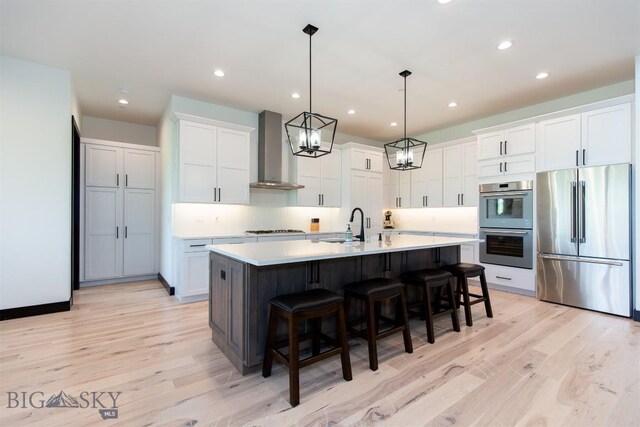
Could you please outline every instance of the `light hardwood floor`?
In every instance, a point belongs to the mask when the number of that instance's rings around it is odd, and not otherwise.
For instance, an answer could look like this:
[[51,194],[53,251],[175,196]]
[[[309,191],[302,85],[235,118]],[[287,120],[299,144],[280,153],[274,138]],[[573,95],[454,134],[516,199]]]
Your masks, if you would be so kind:
[[[449,317],[439,317],[435,345],[427,344],[424,324],[418,320],[411,321],[414,354],[403,353],[400,336],[388,338],[379,344],[380,367],[376,373],[368,369],[366,342],[356,339],[350,340],[353,382],[342,381],[339,357],[301,370],[301,405],[292,409],[288,403],[288,377],[281,365],[275,364],[272,377],[265,379],[258,373],[242,377],[212,343],[207,318],[207,302],[181,304],[168,296],[157,281],[85,288],[75,293],[75,304],[70,312],[0,322],[0,426],[137,425],[363,425],[376,424],[396,426],[430,425],[545,426],[611,426],[640,425],[640,322],[542,302],[528,297],[492,291],[494,319],[485,318],[482,305],[473,306],[474,327],[462,326],[460,334],[449,330]],[[64,408],[7,408],[8,392],[43,391],[45,400],[61,390],[76,397],[83,391],[118,391],[118,419],[103,421],[96,409]]]

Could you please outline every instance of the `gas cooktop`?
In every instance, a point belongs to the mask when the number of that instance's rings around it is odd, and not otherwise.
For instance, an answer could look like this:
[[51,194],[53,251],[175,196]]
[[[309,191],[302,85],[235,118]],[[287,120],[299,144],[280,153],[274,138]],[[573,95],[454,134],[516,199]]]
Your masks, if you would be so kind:
[[286,233],[304,233],[304,231],[302,230],[290,229],[278,229],[276,230],[249,230],[245,231],[245,233],[250,234],[267,234]]

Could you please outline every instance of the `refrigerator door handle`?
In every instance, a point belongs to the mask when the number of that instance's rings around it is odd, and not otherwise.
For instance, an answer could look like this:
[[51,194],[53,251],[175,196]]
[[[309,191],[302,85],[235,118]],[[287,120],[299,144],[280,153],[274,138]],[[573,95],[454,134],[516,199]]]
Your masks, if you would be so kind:
[[539,254],[539,258],[544,259],[562,261],[569,261],[586,263],[607,265],[614,266],[621,266],[625,265],[622,262],[609,260],[599,259],[595,259],[569,256],[555,255]]
[[571,232],[570,239],[572,243],[576,243],[577,226],[576,228],[577,218],[577,184],[574,180],[571,184],[571,199],[570,226]]
[[585,209],[586,188],[585,181],[580,181],[579,197],[580,201],[580,219],[579,217],[580,226],[578,238],[579,238],[579,243],[586,243],[586,207]]

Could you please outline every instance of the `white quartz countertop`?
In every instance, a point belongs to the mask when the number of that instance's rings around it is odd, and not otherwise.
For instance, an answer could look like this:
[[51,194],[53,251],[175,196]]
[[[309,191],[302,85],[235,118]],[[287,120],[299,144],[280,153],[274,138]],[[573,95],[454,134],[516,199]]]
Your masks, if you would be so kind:
[[367,255],[390,252],[394,252],[461,245],[459,244],[479,242],[480,240],[472,238],[404,235],[383,236],[383,240],[379,242],[376,238],[363,242],[355,241],[351,243],[335,243],[312,240],[281,241],[234,244],[207,245],[206,248],[212,251],[239,261],[258,266],[264,266],[327,259]]

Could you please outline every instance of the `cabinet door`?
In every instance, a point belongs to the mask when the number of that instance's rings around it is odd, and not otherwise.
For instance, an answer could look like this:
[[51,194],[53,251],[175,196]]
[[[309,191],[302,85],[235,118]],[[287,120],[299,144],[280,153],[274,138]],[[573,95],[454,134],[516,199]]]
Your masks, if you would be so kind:
[[535,156],[532,154],[523,154],[525,155],[514,156],[510,156],[504,159],[503,171],[505,175],[517,174],[522,173],[535,172]]
[[383,154],[378,152],[368,152],[367,157],[369,158],[370,162],[369,169],[371,172],[382,173],[383,169]]
[[428,155],[428,151],[424,161],[423,167],[419,169],[413,170],[410,172],[411,182],[411,207],[416,208],[426,207],[427,183],[426,177],[429,168]]
[[85,153],[85,186],[117,187],[123,184],[124,177],[122,173],[122,148],[87,144]]
[[85,280],[104,279],[122,277],[123,273],[123,250],[122,205],[122,190],[117,188],[86,187],[85,192]]
[[582,113],[582,147],[583,151],[580,155],[580,166],[591,166],[624,163],[631,163],[631,108],[629,103]]
[[179,201],[184,202],[200,202],[213,203],[217,196],[216,170],[217,152],[216,146],[217,136],[216,127],[195,123],[180,121],[179,126],[179,157],[180,161],[179,186],[180,190]]
[[383,196],[386,206],[392,209],[399,207],[398,192],[399,172],[396,170],[389,169],[384,173],[383,184]]
[[457,145],[444,148],[443,151],[443,206],[455,207],[460,205],[460,198],[462,183],[462,171],[463,167],[462,162],[462,145]]
[[126,188],[155,189],[155,152],[142,150],[124,149],[124,184]]
[[503,158],[498,158],[494,159],[483,160],[479,161],[477,167],[477,177],[489,177],[500,176],[504,174],[504,163]]
[[443,204],[443,149],[433,150],[427,151],[425,155],[426,175],[426,185],[425,202],[427,207],[441,207]]
[[464,206],[478,206],[479,192],[477,174],[477,153],[476,142],[462,144],[463,165],[462,172],[461,203],[460,204]]
[[478,152],[477,159],[488,159],[500,157],[503,153],[502,148],[504,131],[497,131],[489,133],[478,135],[477,139],[478,145]]
[[209,285],[209,251],[183,253],[182,258],[182,272],[181,283],[182,291],[179,296],[189,296],[207,294]]
[[366,209],[364,212],[366,217],[370,218],[368,230],[365,230],[365,235],[376,235],[382,231],[383,201],[383,183],[381,174],[375,174],[371,173],[367,180],[367,186],[368,204]]
[[248,133],[229,129],[218,128],[217,141],[218,150],[217,153],[217,172],[218,202],[234,204],[248,204],[250,195],[249,184],[249,159],[250,139]]
[[124,256],[123,267],[125,276],[151,274],[155,273],[155,244],[154,240],[155,218],[155,203],[154,190],[124,189]]
[[329,154],[321,157],[321,180],[322,206],[329,207],[340,207],[342,203],[341,196],[341,154],[339,150],[334,150]]
[[516,155],[535,152],[535,123],[509,129],[504,132],[503,155]]
[[410,171],[398,171],[398,183],[397,192],[399,199],[399,208],[411,208],[411,178]]
[[328,156],[332,156],[329,154],[320,158],[314,158],[300,157],[296,159],[298,171],[297,184],[304,185],[305,188],[296,190],[297,200],[297,205],[302,206],[315,207],[321,205],[321,174],[322,168],[321,166],[322,158]]
[[475,257],[475,244],[461,244],[460,247],[460,263],[468,263],[473,264],[477,263]]
[[369,159],[368,152],[364,150],[355,148],[351,150],[351,169],[362,170],[368,170],[369,166]]
[[[370,214],[367,212],[368,206],[368,197],[367,193],[368,189],[368,176],[367,172],[353,171],[351,173],[351,180],[350,187],[351,194],[350,207],[351,209],[359,207],[363,210],[365,217]],[[351,226],[354,236],[359,234],[360,226],[360,216],[357,212],[354,216],[354,220]]]
[[578,166],[578,155],[580,148],[580,130],[581,126],[579,114],[543,121],[538,124],[537,159],[537,170],[542,171],[566,169]]

